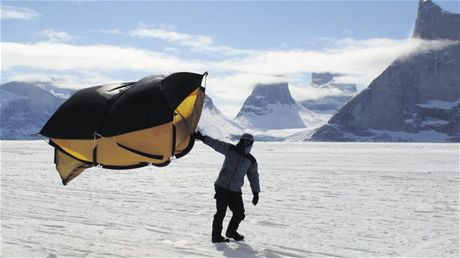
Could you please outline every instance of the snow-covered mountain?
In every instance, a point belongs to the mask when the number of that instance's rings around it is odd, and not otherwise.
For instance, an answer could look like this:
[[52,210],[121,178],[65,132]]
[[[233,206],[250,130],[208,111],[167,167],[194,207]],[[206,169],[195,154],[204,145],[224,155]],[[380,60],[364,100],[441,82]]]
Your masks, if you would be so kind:
[[253,90],[250,96],[246,99],[235,120],[245,128],[265,131],[273,129],[277,130],[281,129],[304,128],[317,126],[325,121],[317,114],[299,104],[293,99],[289,90],[288,83],[277,83],[275,84],[258,84]]
[[342,75],[338,74],[335,74],[327,72],[322,73],[312,73],[312,82],[307,86],[313,88],[330,92],[331,93],[321,98],[313,99],[308,99],[298,102],[307,108],[315,112],[320,113],[333,115],[344,105],[355,96],[357,92],[357,88],[356,84],[346,83],[339,83],[335,82],[335,77]]
[[198,125],[198,129],[206,135],[212,136],[212,137],[224,140],[236,140],[243,132],[241,127],[240,127],[234,122],[225,116],[214,104],[211,98],[207,94],[204,100],[204,104],[201,117]]
[[448,40],[454,42],[449,46],[442,49],[416,54],[410,57],[402,58],[395,61],[363,91],[347,104],[329,120],[328,124],[322,127],[313,134],[312,140],[321,141],[418,141],[422,142],[441,141],[460,142],[460,19],[460,15],[444,11],[431,1],[419,1],[419,6],[416,24],[413,37],[429,40],[437,39]]
[[36,82],[10,82],[0,86],[0,119],[1,123],[0,132],[0,139],[32,139],[36,138],[32,134],[38,133],[44,124],[55,111],[75,90],[59,88],[50,83]]

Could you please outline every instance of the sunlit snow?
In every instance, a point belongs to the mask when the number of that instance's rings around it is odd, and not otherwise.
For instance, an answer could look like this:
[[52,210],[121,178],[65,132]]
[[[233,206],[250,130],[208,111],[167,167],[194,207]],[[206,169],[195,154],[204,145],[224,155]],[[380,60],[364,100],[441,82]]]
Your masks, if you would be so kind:
[[211,222],[215,207],[213,183],[221,166],[223,157],[202,144],[197,142],[191,153],[164,168],[149,167],[140,169],[119,171],[94,168],[87,171],[66,186],[62,185],[53,163],[53,149],[42,141],[1,141],[1,257],[210,257],[353,257],[416,256],[459,257],[459,144],[310,143],[255,143],[253,150],[259,164],[262,191],[259,204],[255,207],[250,203],[251,193],[247,182],[243,189],[246,208],[246,218],[239,229],[245,236],[247,241],[214,244],[210,242]]

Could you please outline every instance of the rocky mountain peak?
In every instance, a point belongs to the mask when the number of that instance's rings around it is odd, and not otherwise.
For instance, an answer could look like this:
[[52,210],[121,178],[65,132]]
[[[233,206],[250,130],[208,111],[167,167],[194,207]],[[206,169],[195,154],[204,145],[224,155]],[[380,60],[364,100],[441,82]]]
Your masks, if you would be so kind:
[[262,100],[268,104],[295,104],[295,100],[292,97],[290,93],[288,83],[284,82],[285,83],[264,84],[260,84],[256,85],[247,101],[251,101],[248,104],[252,102],[258,102],[262,101]]
[[291,95],[289,88],[288,83],[276,83],[272,84],[258,84],[254,89],[251,94],[246,100],[236,117],[236,121],[244,127],[254,129],[268,130],[273,129],[304,128],[317,123],[321,122],[317,114],[298,104],[296,102]]
[[430,0],[420,0],[418,9],[413,38],[418,38],[432,40],[437,39],[441,39],[460,40],[460,14],[454,13],[449,12],[444,10],[436,4]]

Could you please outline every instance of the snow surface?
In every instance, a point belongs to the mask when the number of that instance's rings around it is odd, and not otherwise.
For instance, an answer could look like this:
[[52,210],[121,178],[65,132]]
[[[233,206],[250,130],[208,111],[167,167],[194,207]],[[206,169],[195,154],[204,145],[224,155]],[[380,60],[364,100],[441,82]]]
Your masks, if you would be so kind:
[[435,100],[431,100],[425,103],[421,104],[417,104],[417,106],[424,108],[436,109],[449,110],[456,106],[460,104],[460,98],[455,101],[445,101]]
[[134,170],[116,171],[92,168],[66,186],[62,186],[58,174],[54,169],[52,148],[42,141],[1,141],[1,257],[8,257],[285,257],[375,257],[390,256],[459,257],[459,144],[306,143],[255,143],[253,150],[259,164],[262,191],[259,204],[255,207],[250,204],[251,194],[247,182],[243,190],[246,208],[246,218],[239,231],[246,236],[246,241],[226,244],[211,244],[210,239],[212,217],[214,212],[213,183],[223,160],[222,156],[198,142],[190,154],[164,168],[149,167]]
[[330,115],[320,115],[310,110],[299,104],[295,103],[296,104],[267,104],[266,106],[262,107],[251,106],[252,111],[257,110],[257,112],[247,113],[242,116],[236,118],[235,121],[243,126],[243,127],[255,130],[265,131],[270,130],[276,130],[318,127],[326,123]]
[[262,107],[254,106],[250,106],[252,112],[246,112],[239,116],[235,119],[236,123],[240,124],[244,127],[247,128],[264,130],[277,129],[281,129],[304,128],[305,126],[300,116],[299,111],[294,104],[268,104]]
[[[397,141],[420,142],[446,142],[449,140],[449,136],[444,133],[441,133],[434,130],[425,130],[417,132],[412,133],[400,131],[377,130],[369,129],[374,135],[370,137],[356,137],[360,140],[372,141],[373,139],[377,140],[382,139],[387,139],[387,141]],[[440,120],[428,120],[423,122],[423,126],[432,125],[442,125],[447,124]]]
[[315,129],[307,129],[293,134],[285,138],[285,141],[290,142],[297,142],[308,141],[311,137],[316,131],[317,128],[313,128]]

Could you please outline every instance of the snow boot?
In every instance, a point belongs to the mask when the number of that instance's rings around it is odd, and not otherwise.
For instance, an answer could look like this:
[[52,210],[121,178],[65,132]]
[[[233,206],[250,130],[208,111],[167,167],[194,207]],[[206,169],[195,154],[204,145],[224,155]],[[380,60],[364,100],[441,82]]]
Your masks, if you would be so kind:
[[221,235],[222,227],[214,227],[212,233],[212,243],[229,242],[229,239],[225,238]]
[[236,241],[240,241],[244,240],[244,236],[239,234],[237,231],[228,231],[227,230],[226,235],[228,238],[232,238]]
[[229,239],[228,238],[224,238],[224,237],[220,235],[216,236],[213,235],[212,238],[212,243],[218,243],[225,242],[229,242]]

